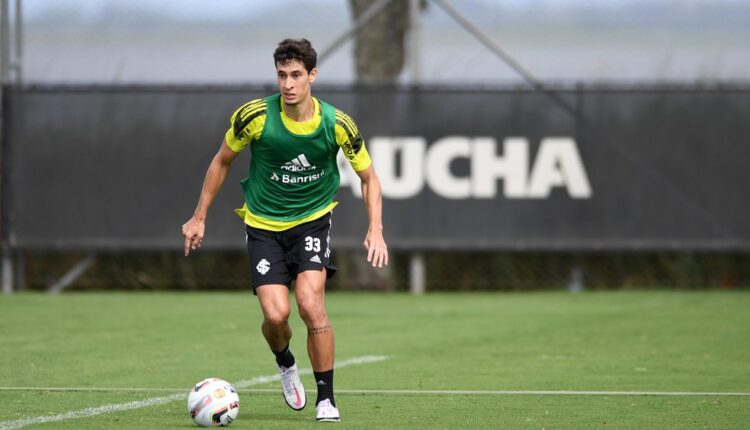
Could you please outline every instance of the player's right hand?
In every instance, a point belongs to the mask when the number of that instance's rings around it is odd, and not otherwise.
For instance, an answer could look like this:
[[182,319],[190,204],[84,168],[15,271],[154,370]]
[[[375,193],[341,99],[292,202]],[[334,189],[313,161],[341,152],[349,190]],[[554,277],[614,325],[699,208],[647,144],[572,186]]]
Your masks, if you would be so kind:
[[205,231],[205,221],[193,217],[182,226],[182,233],[185,238],[184,249],[184,255],[188,256],[191,250],[197,250],[201,247]]

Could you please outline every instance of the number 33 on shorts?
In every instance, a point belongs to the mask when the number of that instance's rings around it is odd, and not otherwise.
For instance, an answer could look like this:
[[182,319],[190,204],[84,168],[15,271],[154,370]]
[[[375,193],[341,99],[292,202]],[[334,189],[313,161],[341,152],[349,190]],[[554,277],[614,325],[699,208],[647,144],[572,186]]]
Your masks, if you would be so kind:
[[304,240],[305,240],[305,250],[308,251],[319,252],[321,249],[321,242],[319,238],[315,238],[311,236],[306,236]]

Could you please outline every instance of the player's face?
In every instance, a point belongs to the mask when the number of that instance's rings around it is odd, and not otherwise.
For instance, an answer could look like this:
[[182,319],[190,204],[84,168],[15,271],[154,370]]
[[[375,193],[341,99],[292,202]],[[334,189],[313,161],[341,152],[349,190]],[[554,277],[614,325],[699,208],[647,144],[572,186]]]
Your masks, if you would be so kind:
[[276,63],[278,85],[285,104],[290,105],[295,105],[311,96],[311,84],[315,79],[317,72],[315,67],[308,73],[301,61],[297,60],[291,60],[284,63]]

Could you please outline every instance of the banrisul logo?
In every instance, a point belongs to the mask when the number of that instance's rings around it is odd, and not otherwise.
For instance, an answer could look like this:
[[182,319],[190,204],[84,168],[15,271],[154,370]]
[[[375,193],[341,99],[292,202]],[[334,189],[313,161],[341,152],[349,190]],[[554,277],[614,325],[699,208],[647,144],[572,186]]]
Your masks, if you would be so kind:
[[275,181],[279,181],[286,184],[301,184],[313,182],[318,180],[325,174],[325,170],[322,169],[318,171],[317,166],[313,165],[309,162],[304,154],[300,154],[280,167],[281,170],[297,173],[311,172],[310,174],[304,175],[295,175],[283,174],[279,175],[275,172],[271,175],[271,180]]
[[313,165],[309,162],[304,154],[300,154],[288,162],[281,166],[281,169],[293,172],[302,172],[306,171],[315,170],[316,166]]

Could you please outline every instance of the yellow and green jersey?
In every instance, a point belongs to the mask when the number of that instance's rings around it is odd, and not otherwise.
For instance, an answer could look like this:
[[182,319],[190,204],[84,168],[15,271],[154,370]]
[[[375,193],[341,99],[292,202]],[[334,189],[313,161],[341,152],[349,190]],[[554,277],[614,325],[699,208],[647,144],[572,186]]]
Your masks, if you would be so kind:
[[248,175],[242,182],[245,201],[244,207],[235,211],[251,226],[272,231],[281,231],[318,218],[331,211],[337,204],[333,199],[339,187],[339,174],[335,159],[340,147],[355,171],[362,171],[370,166],[371,161],[355,123],[347,114],[313,97],[314,115],[309,121],[297,122],[284,115],[282,99],[278,94],[266,98],[252,100],[235,111],[231,118],[231,126],[225,136],[226,143],[234,152],[239,152],[250,146],[252,155]]

